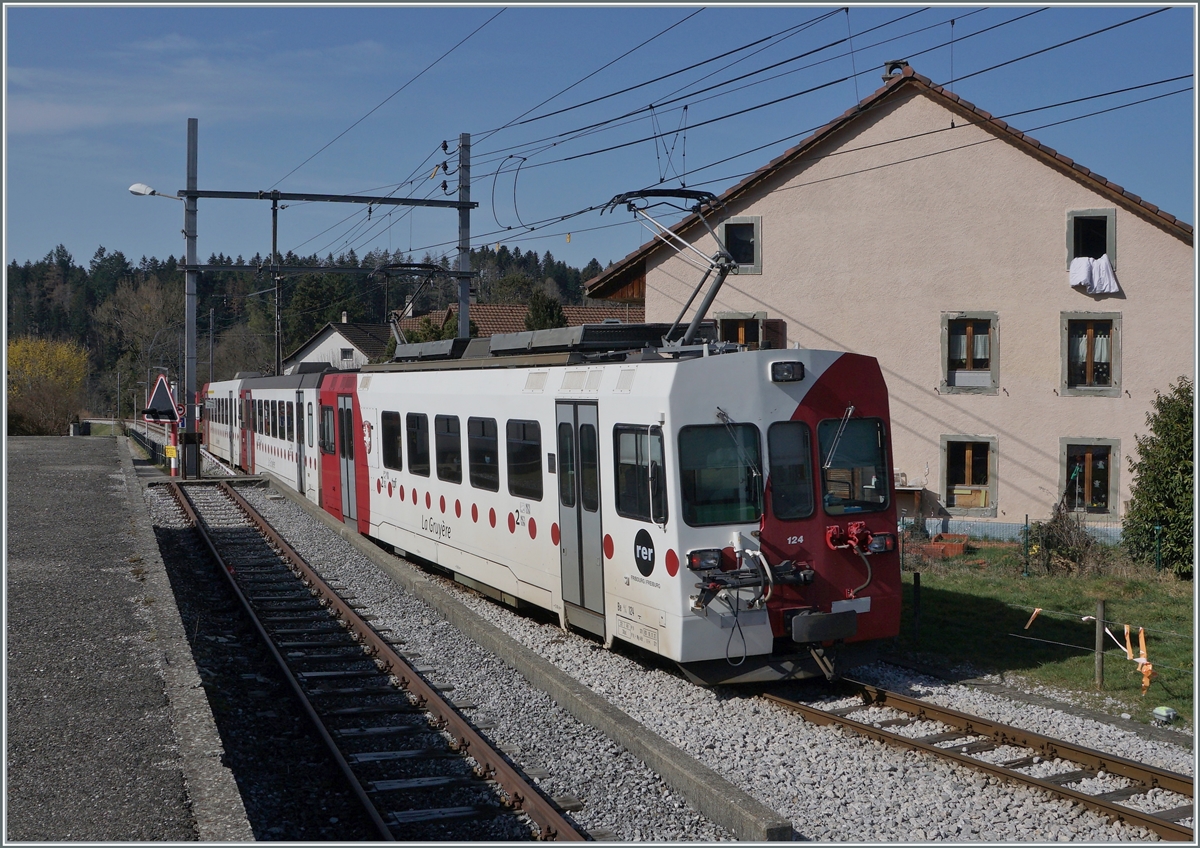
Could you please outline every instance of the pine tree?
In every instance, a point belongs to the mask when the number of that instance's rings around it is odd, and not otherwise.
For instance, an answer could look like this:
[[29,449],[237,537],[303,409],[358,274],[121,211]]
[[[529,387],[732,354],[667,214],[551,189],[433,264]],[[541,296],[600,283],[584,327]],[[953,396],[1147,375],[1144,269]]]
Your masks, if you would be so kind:
[[[1171,385],[1167,394],[1156,393],[1152,412],[1147,413],[1148,436],[1136,436],[1138,459],[1129,456],[1130,467],[1135,476],[1129,507],[1123,522],[1123,538],[1126,548],[1135,559],[1154,563],[1157,545],[1161,545],[1162,562],[1179,576],[1190,579],[1192,575],[1193,543],[1194,454],[1193,431],[1193,383],[1186,377],[1180,377],[1177,385]],[[1161,527],[1160,537],[1156,543],[1156,525]]]
[[567,326],[567,320],[560,302],[542,288],[537,288],[530,294],[525,321],[525,328],[530,331],[542,329],[549,329]]

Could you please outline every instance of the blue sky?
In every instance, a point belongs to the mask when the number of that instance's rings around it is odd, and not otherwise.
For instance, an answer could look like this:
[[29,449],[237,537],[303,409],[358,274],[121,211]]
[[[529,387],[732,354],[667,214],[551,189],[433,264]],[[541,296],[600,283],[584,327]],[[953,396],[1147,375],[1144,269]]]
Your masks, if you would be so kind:
[[[182,204],[127,193],[136,181],[170,194],[185,186],[187,118],[199,119],[199,188],[213,190],[268,190],[442,197],[441,180],[454,187],[458,176],[433,173],[463,132],[472,134],[473,245],[502,243],[552,255],[573,265],[617,260],[647,239],[628,213],[572,215],[628,190],[685,184],[719,193],[879,87],[884,61],[907,57],[914,68],[984,109],[999,117],[1094,95],[1108,96],[1007,118],[1012,125],[1191,224],[1195,219],[1195,12],[1192,6],[1051,7],[827,6],[465,7],[115,7],[5,6],[5,262],[37,260],[62,242],[83,265],[100,245],[130,257],[182,255]],[[342,204],[295,204],[279,212],[279,248],[305,255],[381,249],[454,254],[458,215],[447,209],[380,211]],[[268,254],[271,235],[269,202],[200,200],[199,256]],[[675,76],[540,120],[528,121],[686,68],[761,39],[762,43]],[[698,90],[787,60],[776,68],[707,92]],[[981,73],[986,69],[1075,38],[1076,42]],[[812,92],[721,120],[713,120],[813,88]],[[1120,94],[1107,92],[1183,76],[1187,78]],[[1081,38],[1165,7],[1151,17]]]

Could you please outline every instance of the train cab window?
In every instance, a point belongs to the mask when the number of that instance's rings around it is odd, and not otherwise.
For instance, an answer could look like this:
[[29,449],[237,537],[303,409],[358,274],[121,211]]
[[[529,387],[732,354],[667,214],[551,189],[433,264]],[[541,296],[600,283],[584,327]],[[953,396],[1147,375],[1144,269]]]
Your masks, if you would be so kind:
[[526,420],[508,420],[506,432],[509,491],[512,495],[540,501],[543,496],[543,484],[541,450],[540,424],[536,421]]
[[428,418],[426,414],[409,413],[406,418],[406,423],[409,461],[409,470],[414,474],[428,477],[430,473],[430,455]]
[[470,484],[474,487],[495,492],[499,490],[499,464],[497,423],[495,419],[470,417],[468,421],[468,451]]
[[335,452],[334,434],[334,417],[335,411],[332,406],[321,405],[321,414],[320,449],[323,453],[332,454]]
[[704,526],[758,521],[762,511],[762,478],[758,427],[750,424],[725,423],[684,427],[679,435],[680,475],[684,521],[691,526]]
[[291,442],[295,442],[294,433],[294,402],[288,401],[286,407],[286,421],[287,441]]
[[811,516],[814,507],[812,465],[811,431],[805,423],[794,421],[772,423],[768,431],[769,467],[771,498],[771,509],[777,519],[792,520]]
[[400,413],[392,411],[383,411],[380,418],[381,426],[381,450],[384,467],[398,471],[402,469],[402,455],[401,444],[403,436]]
[[435,419],[435,444],[437,473],[438,479],[449,482],[462,483],[462,467],[460,423],[457,416],[437,415]]
[[819,423],[817,429],[823,484],[823,500],[826,513],[833,515],[849,513],[881,511],[887,507],[889,498],[888,460],[885,454],[885,437],[882,420],[875,418],[843,419],[827,419]]
[[[667,506],[664,482],[663,438],[661,428],[657,426],[617,425],[614,429],[614,452],[616,476],[616,507],[619,515],[645,521],[665,524],[667,517]],[[581,460],[583,452],[583,427],[581,427]]]
[[308,446],[313,447],[314,430],[313,421],[313,402],[307,402],[307,419],[308,441]]

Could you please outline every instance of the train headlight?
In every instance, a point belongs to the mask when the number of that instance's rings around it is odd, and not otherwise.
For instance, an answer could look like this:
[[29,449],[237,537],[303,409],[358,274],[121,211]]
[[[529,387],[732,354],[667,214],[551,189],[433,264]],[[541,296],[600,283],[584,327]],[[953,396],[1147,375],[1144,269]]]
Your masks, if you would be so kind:
[[791,382],[800,381],[805,378],[805,370],[804,363],[800,361],[776,361],[771,364],[771,380],[774,382]]
[[714,570],[721,568],[722,558],[722,549],[705,549],[688,552],[686,560],[688,569],[695,571]]
[[895,549],[896,537],[892,533],[873,534],[868,546],[868,551],[872,553],[878,553],[889,552]]

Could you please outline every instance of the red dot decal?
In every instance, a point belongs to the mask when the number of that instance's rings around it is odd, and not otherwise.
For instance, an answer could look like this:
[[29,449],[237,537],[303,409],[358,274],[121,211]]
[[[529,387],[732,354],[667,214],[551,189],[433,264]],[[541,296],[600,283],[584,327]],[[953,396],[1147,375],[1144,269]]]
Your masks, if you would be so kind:
[[411,495],[412,493],[412,502],[415,506],[418,502],[418,493],[416,489],[413,489]]
[[478,522],[478,508],[476,504],[472,504],[471,509],[471,513],[472,521],[476,523]]
[[425,498],[426,508],[431,508],[432,501],[430,492],[426,492]]
[[444,496],[439,497],[439,504],[440,512],[444,514],[446,511],[446,501]]
[[606,559],[612,559],[614,550],[614,544],[611,535],[605,534],[603,541],[603,549]]
[[531,517],[528,522],[528,529],[529,535],[531,539],[536,539],[536,525],[535,520]]
[[456,517],[461,517],[462,511],[461,502],[456,499],[455,502],[455,513]]
[[[376,480],[377,493],[380,493],[382,489],[382,485],[380,480]],[[390,495],[390,490],[389,493]]]
[[665,564],[666,570],[669,576],[674,577],[678,573],[679,565],[679,560],[677,555],[673,549],[668,549],[665,556]]
[[406,496],[405,493],[405,488],[402,484],[399,488],[398,495],[401,500],[404,500]]
[[508,526],[511,533],[515,533],[516,523],[516,518],[514,513],[508,513]]
[[489,509],[489,521],[492,528],[496,528],[496,514],[494,509]]
[[560,541],[560,532],[559,527],[556,523],[552,523],[551,532],[551,540],[554,545],[559,545]]

